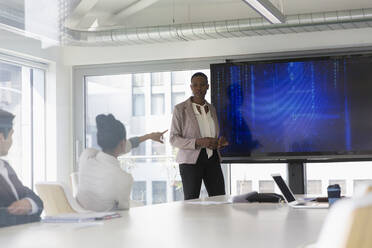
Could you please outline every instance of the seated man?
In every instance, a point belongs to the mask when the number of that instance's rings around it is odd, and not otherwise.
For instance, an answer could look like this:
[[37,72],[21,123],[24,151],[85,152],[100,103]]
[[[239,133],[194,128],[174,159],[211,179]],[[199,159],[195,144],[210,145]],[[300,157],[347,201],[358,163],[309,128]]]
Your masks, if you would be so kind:
[[[31,190],[23,185],[10,165],[5,161],[0,159],[0,227],[39,221],[40,219],[40,215],[43,209],[43,204],[40,198]],[[0,109],[0,157],[7,155],[12,143],[13,127],[12,129],[14,115]]]

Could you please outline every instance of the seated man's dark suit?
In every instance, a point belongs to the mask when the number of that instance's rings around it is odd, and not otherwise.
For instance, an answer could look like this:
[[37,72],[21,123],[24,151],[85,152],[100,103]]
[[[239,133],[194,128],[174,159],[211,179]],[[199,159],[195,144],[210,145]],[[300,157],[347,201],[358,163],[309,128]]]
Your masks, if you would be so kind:
[[13,202],[17,201],[16,197],[11,189],[9,185],[2,175],[0,175],[0,227],[20,224],[32,222],[40,221],[40,215],[43,209],[43,204],[40,198],[30,189],[24,186],[17,176],[15,172],[7,162],[3,161],[6,169],[7,169],[9,178],[17,192],[19,199],[28,198],[32,199],[38,207],[38,212],[34,214],[30,215],[13,215],[9,213],[7,209]]

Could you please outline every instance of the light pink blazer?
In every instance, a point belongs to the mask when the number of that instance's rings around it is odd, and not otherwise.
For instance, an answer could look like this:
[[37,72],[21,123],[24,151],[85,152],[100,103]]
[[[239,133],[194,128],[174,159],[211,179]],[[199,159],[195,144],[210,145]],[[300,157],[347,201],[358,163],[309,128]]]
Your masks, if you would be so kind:
[[[192,107],[191,97],[183,102],[175,106],[173,113],[172,122],[170,133],[170,142],[172,146],[179,148],[176,160],[179,164],[187,163],[188,164],[196,164],[201,148],[196,149],[196,139],[201,137],[199,125]],[[219,134],[219,128],[218,121],[215,108],[207,102],[213,120],[215,125],[216,134],[215,138],[217,138]]]

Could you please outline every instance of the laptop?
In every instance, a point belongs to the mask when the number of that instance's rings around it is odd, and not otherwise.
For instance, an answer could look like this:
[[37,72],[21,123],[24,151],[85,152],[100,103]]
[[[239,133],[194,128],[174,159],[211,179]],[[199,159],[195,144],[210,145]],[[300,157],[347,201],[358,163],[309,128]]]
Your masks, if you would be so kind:
[[327,203],[321,203],[317,202],[305,201],[297,200],[286,183],[283,179],[280,174],[271,174],[272,177],[279,188],[289,206],[293,207],[294,208],[323,208],[321,209],[329,208],[329,204]]

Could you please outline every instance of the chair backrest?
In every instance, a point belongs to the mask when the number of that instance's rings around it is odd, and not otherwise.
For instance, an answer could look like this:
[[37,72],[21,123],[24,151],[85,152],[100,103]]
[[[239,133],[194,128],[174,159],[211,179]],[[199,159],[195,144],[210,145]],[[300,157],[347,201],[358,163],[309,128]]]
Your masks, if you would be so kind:
[[315,247],[320,248],[368,248],[372,247],[372,193],[361,195],[347,199],[342,199],[338,201],[333,205],[332,205],[325,221],[317,243]]
[[372,193],[372,185],[370,185],[366,187],[366,193],[369,194],[367,193]]
[[78,172],[74,172],[70,174],[70,177],[72,189],[72,193],[74,197],[76,197],[78,188],[79,173]]
[[54,215],[66,213],[77,213],[72,207],[66,195],[66,192],[63,185],[61,183],[53,182],[42,182],[35,185],[38,193],[44,204],[44,208],[45,214],[49,216]]
[[353,213],[352,222],[349,234],[346,243],[346,248],[372,248],[372,234],[371,236],[372,230],[372,206],[368,206],[355,209]]

